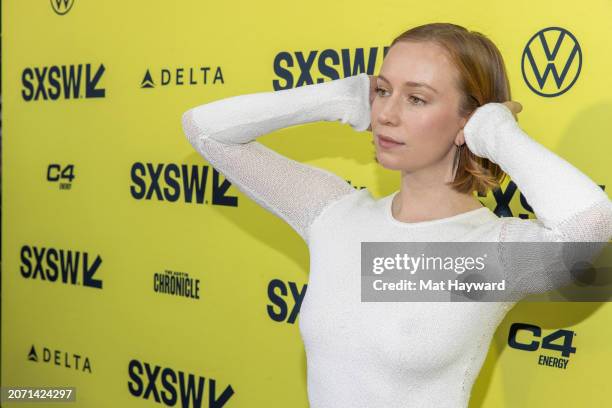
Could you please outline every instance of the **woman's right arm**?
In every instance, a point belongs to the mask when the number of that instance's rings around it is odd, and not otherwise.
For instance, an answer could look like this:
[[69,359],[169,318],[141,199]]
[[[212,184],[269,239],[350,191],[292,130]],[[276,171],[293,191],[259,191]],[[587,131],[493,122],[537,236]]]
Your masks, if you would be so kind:
[[263,207],[288,223],[305,241],[309,244],[309,227],[326,206],[355,190],[344,179],[328,171],[292,160],[255,141],[257,137],[289,126],[320,121],[337,121],[347,123],[357,131],[365,131],[370,123],[370,97],[371,81],[366,73],[354,76],[285,90],[246,94],[230,97],[194,107],[183,114],[182,124],[185,135],[199,154],[241,191]]

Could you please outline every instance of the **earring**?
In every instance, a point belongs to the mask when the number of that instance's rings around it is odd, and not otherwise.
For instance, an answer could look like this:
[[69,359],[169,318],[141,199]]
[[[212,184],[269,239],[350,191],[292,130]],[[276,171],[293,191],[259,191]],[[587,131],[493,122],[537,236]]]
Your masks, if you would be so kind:
[[456,145],[456,149],[454,158],[453,163],[452,181],[455,181],[457,169],[458,169],[461,153],[461,149],[464,145]]

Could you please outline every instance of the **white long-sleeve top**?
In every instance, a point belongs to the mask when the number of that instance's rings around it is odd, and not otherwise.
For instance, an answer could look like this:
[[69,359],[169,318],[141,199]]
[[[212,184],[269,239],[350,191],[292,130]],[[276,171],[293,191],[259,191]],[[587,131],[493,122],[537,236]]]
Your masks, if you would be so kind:
[[[307,355],[307,387],[310,406],[316,408],[468,407],[471,388],[486,356],[493,333],[514,302],[361,302],[361,242],[607,242],[612,236],[612,203],[599,186],[572,165],[532,139],[520,128],[509,110],[503,104],[489,103],[479,108],[464,127],[465,141],[471,151],[496,163],[511,177],[529,201],[538,219],[500,218],[485,207],[437,220],[407,223],[395,219],[391,212],[392,194],[376,200],[367,188],[356,190],[340,177],[328,171],[294,161],[254,141],[257,137],[285,127],[319,121],[340,121],[361,132],[370,125],[369,78],[364,74],[286,90],[239,95],[197,106],[185,112],[182,118],[183,129],[191,145],[214,167],[247,196],[288,223],[307,243],[310,254],[310,272],[307,291],[301,306],[299,324]],[[510,246],[500,257],[515,290],[524,294],[544,292],[569,282],[569,274],[550,267],[554,253],[540,254],[538,250],[519,252]]]

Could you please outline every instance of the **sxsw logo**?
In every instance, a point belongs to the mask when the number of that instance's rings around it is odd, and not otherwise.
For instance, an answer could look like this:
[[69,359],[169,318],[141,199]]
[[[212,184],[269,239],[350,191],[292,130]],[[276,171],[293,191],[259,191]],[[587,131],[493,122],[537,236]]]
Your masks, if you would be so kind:
[[267,306],[267,311],[268,315],[273,321],[294,324],[299,314],[300,309],[307,290],[307,284],[302,284],[291,281],[286,282],[280,279],[274,279],[269,282],[267,289],[267,295],[270,302]]
[[273,71],[282,81],[275,79],[272,83],[274,91],[292,88],[315,83],[321,83],[325,81],[323,77],[313,78],[313,73],[320,74],[332,80],[355,75],[365,72],[370,73],[374,72],[377,61],[384,58],[390,47],[370,47],[369,49],[357,48],[352,52],[348,49],[337,50],[333,49],[302,51],[282,51],[275,56],[273,62]]
[[91,255],[86,252],[76,251],[70,250],[22,245],[20,252],[20,257],[21,261],[20,270],[22,277],[29,279],[38,279],[53,282],[59,281],[65,284],[78,285],[94,288],[102,289],[103,280],[94,278],[102,262],[100,255]]
[[546,97],[553,97],[561,95],[566,92],[574,85],[580,74],[582,63],[582,53],[581,48],[575,36],[565,29],[558,27],[550,27],[539,31],[528,42],[523,52],[521,67],[524,80],[530,89],[538,95]]
[[48,100],[68,99],[91,98],[105,98],[105,88],[99,86],[99,83],[105,71],[105,67],[102,63],[96,67],[88,62],[87,64],[35,67],[28,67],[24,69],[21,76],[23,89],[22,90],[22,96],[25,101]]
[[[515,215],[519,218],[528,219],[530,213],[534,213],[533,209],[523,194],[519,190],[517,184],[510,180],[505,189],[498,187],[491,190],[493,197],[495,200],[495,205],[493,212],[499,217],[511,217],[515,216],[511,209],[511,201],[517,196],[522,208],[526,211],[525,213],[522,212]],[[606,185],[598,185],[605,192]],[[478,197],[486,197],[486,193],[485,195],[478,193]]]
[[127,383],[129,393],[134,397],[170,407],[178,406],[184,408],[190,407],[199,408],[205,407],[212,408],[220,408],[226,406],[235,392],[231,384],[219,384],[215,378],[206,377],[165,366],[161,366],[133,358],[128,364],[127,370],[129,377]]
[[74,4],[74,0],[51,0],[51,6],[54,12],[59,15],[64,15],[69,12]]
[[[210,166],[204,166],[169,163],[134,162],[129,173],[131,177],[130,194],[136,200],[148,200],[205,204],[210,203],[206,196],[210,196],[210,202],[214,205],[238,207],[238,197],[227,194],[231,184],[227,179],[222,180],[218,171]],[[210,193],[206,194],[208,189]]]

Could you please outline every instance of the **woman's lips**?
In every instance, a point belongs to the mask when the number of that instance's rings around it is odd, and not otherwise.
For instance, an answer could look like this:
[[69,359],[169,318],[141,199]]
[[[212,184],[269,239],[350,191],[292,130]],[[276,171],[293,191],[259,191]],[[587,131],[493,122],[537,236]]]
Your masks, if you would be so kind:
[[377,136],[379,146],[382,148],[386,149],[390,149],[396,147],[402,146],[405,144],[403,143],[397,142],[394,140],[379,134]]

